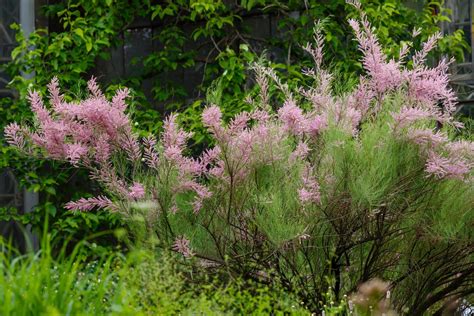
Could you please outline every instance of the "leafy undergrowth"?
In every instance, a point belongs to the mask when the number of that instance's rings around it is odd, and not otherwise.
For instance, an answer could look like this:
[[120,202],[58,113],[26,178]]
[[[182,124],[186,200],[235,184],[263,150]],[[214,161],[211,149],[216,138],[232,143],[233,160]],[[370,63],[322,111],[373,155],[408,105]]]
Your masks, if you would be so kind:
[[118,253],[101,257],[91,261],[83,255],[82,246],[76,247],[72,254],[53,257],[48,246],[43,246],[40,252],[20,255],[4,244],[0,256],[1,271],[0,276],[0,315],[184,315],[214,315],[233,314],[254,315],[275,314],[310,315],[308,311],[302,308],[293,296],[278,289],[247,281],[235,280],[226,283],[209,280],[199,273],[193,273],[177,263],[176,259],[164,254],[159,256],[142,251],[131,252],[126,255]]

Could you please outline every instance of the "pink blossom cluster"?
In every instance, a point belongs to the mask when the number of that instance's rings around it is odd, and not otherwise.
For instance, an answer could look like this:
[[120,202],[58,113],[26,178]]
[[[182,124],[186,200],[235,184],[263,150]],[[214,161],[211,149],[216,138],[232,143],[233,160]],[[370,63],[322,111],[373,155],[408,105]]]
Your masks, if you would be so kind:
[[444,157],[431,151],[429,157],[426,163],[426,171],[434,176],[439,179],[444,178],[460,179],[463,180],[467,174],[469,174],[470,170],[474,167],[473,163],[459,157],[453,156]]
[[219,156],[214,165],[209,171],[210,175],[219,176],[229,182],[234,182],[244,180],[251,170],[253,166],[261,164],[269,164],[274,161],[282,159],[282,150],[284,135],[282,131],[274,121],[270,119],[270,114],[262,110],[255,111],[251,113],[243,112],[232,119],[227,126],[223,123],[221,110],[214,105],[208,107],[203,111],[202,118],[204,124],[217,141],[216,147],[212,150]]
[[306,165],[303,171],[302,179],[303,185],[298,191],[298,195],[299,199],[303,204],[314,203],[319,204],[321,200],[320,187],[313,174],[313,170],[310,166]]
[[[349,97],[348,102],[350,106],[344,109],[346,115],[353,118],[353,124],[368,114],[378,112],[383,104],[385,96],[391,91],[402,91],[406,97],[404,106],[397,112],[391,113],[394,120],[392,127],[396,137],[403,137],[422,147],[423,152],[427,154],[426,171],[437,178],[452,177],[463,179],[468,177],[472,169],[473,159],[449,149],[453,146],[445,133],[435,130],[432,123],[448,124],[457,128],[462,128],[462,124],[454,120],[453,115],[455,111],[456,99],[454,91],[449,87],[448,67],[451,62],[443,59],[434,67],[425,66],[427,56],[436,46],[437,41],[441,38],[441,34],[437,33],[431,36],[423,45],[421,50],[416,51],[413,55],[411,68],[404,66],[403,62],[408,53],[408,46],[402,46],[399,60],[388,60],[381,47],[366,16],[360,9],[360,4],[357,0],[351,2],[360,12],[361,16],[360,20],[351,19],[349,22],[354,31],[363,55],[363,64],[368,76],[363,76],[358,87]],[[431,124],[431,128],[421,128],[418,126],[430,126],[422,123]],[[351,108],[359,111],[359,113],[352,111]],[[463,147],[472,149],[471,145]]]
[[[220,178],[234,185],[246,179],[256,166],[269,165],[278,161],[290,164],[304,162],[310,152],[311,148],[302,138],[314,139],[326,126],[325,120],[320,116],[311,117],[311,114],[305,114],[301,108],[297,106],[293,100],[287,100],[274,118],[266,111],[260,110],[250,113],[245,112],[237,116],[226,126],[222,120],[222,114],[217,106],[210,106],[203,111],[203,121],[218,142],[215,148],[220,153],[215,168],[224,167],[220,171],[225,173],[219,174]],[[314,176],[310,174],[310,168],[306,166],[301,173],[301,188],[297,191],[302,204],[319,203],[320,199],[319,184]],[[286,147],[289,141],[294,138],[300,139],[294,147]],[[283,154],[289,150],[290,154],[287,157]]]
[[388,91],[395,89],[401,85],[403,78],[399,63],[392,59],[388,61],[379,43],[377,38],[371,29],[371,26],[363,12],[361,12],[362,17],[361,20],[350,19],[349,24],[353,29],[363,55],[362,61],[363,65],[369,76],[368,84],[371,90],[379,97]]
[[308,113],[303,113],[303,110],[298,106],[297,106],[295,101],[290,99],[286,101],[278,111],[278,118],[282,125],[283,130],[288,133],[295,136],[306,136],[310,138],[317,137],[327,126],[327,116],[323,114],[320,114],[316,111],[312,111]]
[[172,249],[177,252],[181,254],[186,258],[190,258],[195,255],[194,254],[190,246],[190,240],[184,237],[185,236],[181,236],[176,238],[172,246]]
[[[110,103],[98,89],[94,77],[88,83],[91,94],[89,98],[78,103],[66,102],[60,92],[57,78],[54,78],[48,86],[51,110],[46,108],[38,92],[32,91],[29,96],[31,107],[36,117],[38,126],[35,131],[20,129],[16,123],[10,124],[5,130],[8,139],[11,144],[24,148],[26,144],[25,138],[30,139],[35,146],[44,150],[50,158],[70,161],[74,165],[91,165],[95,163],[101,164],[107,161],[114,152],[121,151],[127,146],[135,149],[138,145],[136,137],[131,133],[130,120],[124,112],[126,106],[124,101],[128,96],[128,89],[119,90]],[[131,160],[137,158],[132,156]]]
[[437,178],[451,178],[469,181],[472,180],[471,172],[474,167],[474,142],[470,141],[463,140],[457,141],[445,142],[442,146],[438,146],[429,150],[428,159],[426,163],[426,171]]
[[[207,166],[214,162],[218,153],[215,151],[206,151],[198,158],[188,157],[184,155],[188,140],[193,134],[186,132],[179,127],[177,123],[177,116],[173,114],[165,119],[163,128],[164,129],[160,139],[163,155],[160,157],[156,141],[152,136],[144,140],[144,160],[148,166],[158,171],[164,167],[170,169],[175,170],[177,174],[177,178],[174,184],[172,184],[172,189],[175,195],[181,193],[190,191],[195,193],[195,197],[192,203],[192,207],[195,213],[198,213],[202,207],[204,200],[211,197],[211,193],[206,186],[196,180],[200,177],[207,177],[211,172]],[[174,211],[177,207],[174,200],[172,207]]]
[[82,198],[76,201],[68,202],[65,206],[66,209],[75,210],[90,211],[96,208],[99,209],[108,209],[112,211],[116,211],[116,205],[108,198],[104,196],[97,196],[99,197],[87,198]]
[[[187,140],[191,135],[178,127],[175,114],[170,116],[164,121],[164,131],[160,137],[160,147],[152,136],[142,141],[133,133],[130,120],[125,112],[128,89],[119,90],[110,102],[102,93],[93,77],[88,84],[90,94],[88,98],[77,103],[65,101],[59,90],[58,80],[54,78],[48,86],[50,105],[48,110],[38,92],[31,92],[29,98],[37,123],[37,129],[31,130],[14,123],[5,127],[5,138],[10,144],[31,154],[37,148],[49,158],[66,161],[76,167],[80,165],[90,169],[91,177],[102,183],[107,191],[122,203],[117,203],[103,196],[67,203],[65,207],[69,209],[88,211],[94,208],[120,209],[117,204],[128,204],[148,197],[153,197],[154,186],[148,187],[137,181],[131,182],[119,173],[115,163],[117,156],[124,156],[132,164],[143,161],[151,168],[161,172],[165,168],[176,171],[177,177],[172,189],[175,195],[187,191],[193,191],[196,197],[192,203],[195,212],[199,211],[205,199],[211,196],[210,191],[196,179],[209,173],[208,166],[212,164],[219,153],[215,150],[207,151],[198,159],[186,157],[183,153],[187,146]],[[217,174],[216,167],[210,173]]]
[[399,61],[388,59],[381,47],[365,14],[360,9],[360,4],[357,0],[351,2],[360,12],[360,20],[352,19],[348,21],[355,33],[363,57],[362,62],[368,75],[362,77],[359,85],[350,96],[350,103],[364,115],[366,111],[371,110],[371,106],[376,105],[371,111],[379,111],[385,97],[391,90],[406,89],[407,101],[411,104],[403,108],[399,114],[394,114],[398,125],[404,126],[420,118],[430,118],[459,127],[460,123],[454,121],[451,116],[455,109],[456,99],[454,91],[449,87],[448,66],[452,62],[442,59],[437,66],[431,68],[425,65],[426,57],[436,46],[437,41],[442,37],[439,33],[432,35],[423,45],[422,49],[414,53],[411,68],[404,66],[404,60],[410,48],[406,45],[402,45]]
[[[98,180],[108,184],[113,191],[121,193],[125,199],[138,199],[144,197],[144,187],[139,183],[135,183],[128,189],[123,181],[113,177],[111,171],[111,157],[115,154],[125,153],[127,159],[132,161],[140,159],[141,153],[138,140],[132,131],[129,118],[125,112],[126,106],[125,100],[129,94],[127,89],[118,90],[110,102],[100,91],[94,77],[88,83],[90,97],[79,102],[66,102],[64,98],[60,93],[58,79],[54,78],[48,86],[50,109],[47,108],[38,92],[32,91],[29,95],[29,100],[37,122],[37,128],[33,130],[18,126],[15,122],[5,128],[6,139],[9,143],[30,153],[36,148],[41,149],[46,156],[54,159],[67,161],[76,166],[82,165],[91,170]],[[114,208],[111,201],[102,196],[90,199],[82,199],[76,202],[67,204],[66,208],[70,209],[89,210],[94,207],[109,208]]]
[[431,110],[418,107],[413,107],[405,106],[397,113],[392,113],[393,118],[395,122],[394,127],[395,130],[399,130],[409,126],[413,123],[421,120],[428,119],[437,118],[437,113]]

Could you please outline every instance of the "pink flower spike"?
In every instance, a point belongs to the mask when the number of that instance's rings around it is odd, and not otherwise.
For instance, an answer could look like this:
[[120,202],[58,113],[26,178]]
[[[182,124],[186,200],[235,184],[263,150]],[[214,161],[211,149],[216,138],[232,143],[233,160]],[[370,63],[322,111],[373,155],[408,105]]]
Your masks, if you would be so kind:
[[4,132],[7,143],[18,148],[19,149],[24,149],[25,145],[25,142],[24,135],[22,135],[22,127],[16,123],[11,123],[5,127]]
[[52,121],[52,120],[50,116],[50,112],[45,108],[42,100],[38,92],[36,91],[30,91],[28,97],[28,99],[31,105],[31,107],[33,111],[36,115],[41,125],[46,125]]
[[203,124],[207,127],[215,127],[220,126],[222,117],[222,114],[218,106],[213,105],[209,107],[208,107],[203,111],[202,116],[202,120]]
[[310,150],[307,144],[303,142],[299,142],[295,149],[291,154],[290,157],[290,161],[294,161],[298,159],[305,159],[307,156]]
[[302,182],[302,187],[298,191],[298,195],[299,199],[302,204],[314,203],[319,204],[321,201],[320,188],[317,182],[315,177],[311,173],[311,169],[308,165],[303,169]]
[[83,144],[79,143],[75,143],[67,145],[66,146],[66,151],[67,159],[75,166],[77,166],[81,158],[87,155],[88,153],[88,147]]
[[417,129],[413,130],[410,130],[408,136],[409,139],[418,145],[427,146],[427,145],[435,147],[448,142],[448,138],[444,133],[440,132],[434,132],[430,129]]
[[307,126],[307,122],[305,117],[301,108],[299,108],[293,100],[288,100],[284,103],[283,107],[278,110],[278,116],[280,120],[283,124],[283,127],[285,131],[297,136],[302,134],[306,130]]
[[92,95],[93,96],[97,98],[99,98],[103,97],[103,95],[98,85],[95,77],[91,77],[91,78],[88,82],[88,88]]
[[473,160],[474,162],[474,142],[470,141],[462,140],[458,141],[456,141],[451,143],[447,146],[450,153],[452,155],[460,157],[464,157],[467,159]]
[[314,137],[320,134],[327,126],[327,118],[323,115],[316,115],[316,116],[308,120],[309,121],[308,126],[308,132],[309,136]]
[[190,258],[194,256],[194,252],[193,254],[191,247],[190,249],[190,241],[186,238],[183,236],[181,236],[176,238],[172,246],[172,250],[173,250],[181,254],[186,258]]
[[109,209],[115,212],[116,207],[111,200],[104,196],[97,196],[99,197],[87,198],[82,198],[77,201],[73,201],[69,202],[64,207],[69,210],[90,211],[95,208],[104,209]]
[[451,157],[446,158],[442,157],[437,154],[432,152],[429,157],[426,163],[426,171],[430,174],[439,179],[445,178],[458,179],[463,180],[465,176],[469,174],[473,164],[469,165],[467,161],[463,159]]
[[129,96],[129,90],[126,88],[122,89],[117,90],[112,100],[112,106],[121,111],[123,111],[126,109],[127,105],[125,102],[125,101]]
[[235,116],[229,125],[229,130],[233,133],[238,132],[243,130],[248,127],[247,126],[248,122],[250,119],[249,113],[245,112],[242,112]]
[[180,129],[177,123],[177,114],[172,114],[166,118],[163,125],[164,130],[161,139],[164,147],[167,148],[174,146],[180,149],[184,148],[189,137],[191,137],[192,133],[185,132],[184,130]]
[[54,77],[48,85],[48,89],[50,96],[51,101],[53,108],[58,108],[61,104],[63,100],[63,98],[60,94],[59,86],[59,82],[57,77]]
[[148,166],[149,167],[158,170],[158,169],[160,165],[160,159],[156,150],[156,139],[152,136],[150,136],[143,139],[144,148],[143,153],[143,158]]
[[144,197],[145,195],[145,190],[142,184],[138,183],[139,182],[134,182],[134,183],[129,189],[128,197],[131,199],[140,199]]
[[391,60],[387,61],[387,57],[383,52],[382,48],[375,34],[373,33],[372,28],[365,15],[363,15],[361,21],[350,19],[349,24],[353,29],[357,40],[359,44],[359,48],[363,54],[363,64],[365,69],[370,76],[369,86],[380,96],[390,90],[397,88],[402,84],[403,80],[402,72],[400,70],[400,63]]
[[183,160],[182,152],[180,148],[176,146],[171,146],[164,149],[164,157],[169,161],[173,163],[178,164]]
[[306,203],[310,202],[313,198],[313,194],[308,191],[304,188],[302,188],[298,190],[298,195],[299,199],[302,203]]
[[433,112],[421,108],[415,107],[416,108],[408,107],[404,107],[397,113],[392,113],[392,117],[394,118],[395,122],[395,129],[401,129],[416,121],[433,117]]
[[266,122],[270,119],[270,115],[267,111],[261,110],[255,110],[255,111],[251,113],[251,118],[261,123],[265,123]]

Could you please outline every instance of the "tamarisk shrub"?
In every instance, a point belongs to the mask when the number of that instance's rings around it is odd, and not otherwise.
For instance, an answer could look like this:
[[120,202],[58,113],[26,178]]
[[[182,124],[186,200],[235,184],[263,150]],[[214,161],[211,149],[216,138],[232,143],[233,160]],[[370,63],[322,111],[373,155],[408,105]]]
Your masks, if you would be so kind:
[[[315,42],[304,48],[314,58],[315,68],[305,70],[304,74],[314,79],[314,86],[290,89],[273,70],[259,64],[253,66],[261,93],[252,103],[254,110],[236,115],[231,121],[224,121],[219,106],[210,104],[203,112],[202,120],[216,144],[195,158],[186,154],[189,133],[178,127],[174,113],[165,120],[163,132],[158,139],[152,136],[140,140],[133,132],[129,116],[125,113],[127,90],[120,90],[111,101],[104,98],[93,78],[89,83],[90,97],[76,103],[66,103],[61,96],[56,78],[49,85],[50,107],[46,107],[37,93],[30,93],[31,108],[37,116],[34,129],[12,123],[4,130],[7,141],[30,155],[45,155],[53,159],[69,161],[73,166],[87,168],[104,189],[103,195],[67,203],[66,209],[82,211],[102,209],[120,213],[128,222],[137,239],[153,240],[155,244],[180,252],[184,258],[196,258],[211,269],[223,267],[238,274],[264,282],[277,281],[299,294],[307,305],[318,311],[325,303],[325,294],[332,291],[336,300],[356,291],[359,285],[374,278],[385,279],[395,310],[418,316],[428,310],[440,313],[445,302],[472,294],[474,277],[473,209],[474,201],[473,183],[474,146],[472,142],[453,139],[453,131],[463,127],[453,118],[457,99],[448,85],[448,61],[442,60],[434,68],[424,65],[429,51],[435,47],[439,34],[433,35],[424,45],[422,51],[411,52],[412,62],[408,67],[409,46],[403,47],[398,60],[388,60],[359,4],[352,2],[360,11],[360,19],[349,20],[360,48],[365,73],[353,91],[337,95],[332,93],[334,85],[332,74],[323,67],[323,39],[319,23],[315,28]],[[283,105],[273,104],[270,92],[278,90],[284,98]]]

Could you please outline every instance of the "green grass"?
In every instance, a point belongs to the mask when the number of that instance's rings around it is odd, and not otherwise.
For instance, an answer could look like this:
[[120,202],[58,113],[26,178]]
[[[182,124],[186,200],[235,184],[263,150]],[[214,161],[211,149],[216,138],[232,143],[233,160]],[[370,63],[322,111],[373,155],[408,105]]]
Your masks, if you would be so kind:
[[182,259],[165,255],[157,256],[144,251],[134,251],[124,255],[119,253],[103,255],[89,261],[83,245],[76,246],[71,254],[66,255],[63,251],[59,256],[53,257],[47,243],[43,243],[41,251],[24,255],[19,254],[5,244],[1,244],[0,261],[1,271],[0,278],[0,315],[150,315],[230,315],[234,314],[257,315],[273,314],[278,315],[309,315],[308,311],[304,310],[292,296],[278,289],[272,289],[255,283],[236,280],[229,282],[220,282],[210,281],[201,274],[192,273],[177,261]]

